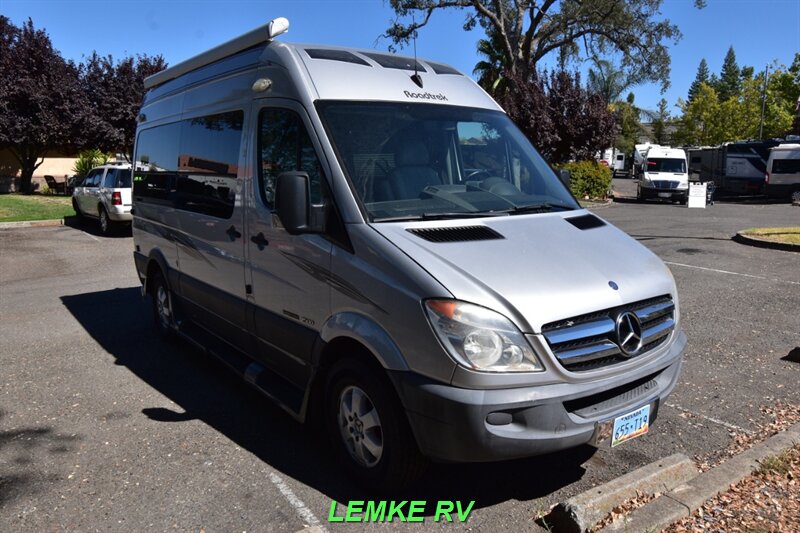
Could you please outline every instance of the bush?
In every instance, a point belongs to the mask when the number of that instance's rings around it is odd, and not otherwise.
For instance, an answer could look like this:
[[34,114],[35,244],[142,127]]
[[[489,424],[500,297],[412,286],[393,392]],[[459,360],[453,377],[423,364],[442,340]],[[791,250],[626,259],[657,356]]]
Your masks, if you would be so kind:
[[85,177],[89,172],[93,168],[107,163],[109,159],[109,155],[104,153],[98,149],[90,149],[80,152],[78,158],[75,162],[73,170],[79,178]]
[[558,165],[558,168],[569,170],[571,174],[570,185],[571,191],[576,198],[581,199],[603,199],[607,198],[612,186],[612,171],[608,166],[602,165],[592,160],[590,161],[580,161],[567,163]]

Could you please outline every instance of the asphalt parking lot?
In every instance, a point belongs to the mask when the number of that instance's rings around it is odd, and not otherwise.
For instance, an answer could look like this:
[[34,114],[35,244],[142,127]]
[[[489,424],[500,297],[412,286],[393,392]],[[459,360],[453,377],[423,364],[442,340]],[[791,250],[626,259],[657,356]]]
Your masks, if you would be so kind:
[[[140,297],[129,236],[102,238],[89,226],[0,230],[0,530],[216,531],[220,530],[297,532],[312,524],[328,530],[362,530],[366,524],[328,524],[331,501],[373,499],[341,476],[321,436],[297,424],[220,365],[185,344],[164,344],[152,331],[149,302]],[[722,202],[703,210],[667,204],[622,202],[595,211],[657,253],[670,267],[678,283],[683,325],[689,339],[681,381],[649,434],[612,450],[586,447],[540,458],[484,465],[435,465],[403,500],[476,500],[468,525],[474,531],[526,530],[535,516],[555,503],[639,466],[676,452],[708,459],[721,457],[737,431],[752,431],[765,420],[759,408],[780,402],[800,404],[800,363],[789,360],[800,348],[800,254],[747,247],[730,240],[735,231],[749,227],[800,225],[800,208],[784,204]],[[372,524],[369,529],[425,530],[464,527],[428,521],[420,524]],[[628,190],[630,183],[617,179],[620,190]]]

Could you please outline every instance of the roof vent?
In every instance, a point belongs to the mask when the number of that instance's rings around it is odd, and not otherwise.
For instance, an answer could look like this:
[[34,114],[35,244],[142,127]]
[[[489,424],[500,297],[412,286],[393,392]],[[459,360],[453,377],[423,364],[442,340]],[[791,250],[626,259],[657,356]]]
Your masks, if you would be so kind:
[[421,238],[431,242],[443,243],[448,242],[460,242],[490,240],[505,239],[502,235],[487,226],[465,226],[463,227],[420,228],[406,229],[411,233]]

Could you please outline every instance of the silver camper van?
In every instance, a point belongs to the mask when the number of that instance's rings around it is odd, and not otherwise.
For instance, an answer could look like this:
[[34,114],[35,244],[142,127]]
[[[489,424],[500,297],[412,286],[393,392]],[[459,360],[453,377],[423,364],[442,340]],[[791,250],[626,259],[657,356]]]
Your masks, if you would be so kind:
[[684,346],[675,281],[662,261],[644,246],[599,217],[581,208],[562,182],[501,109],[473,80],[448,65],[368,50],[285,43],[274,39],[289,23],[279,20],[148,78],[136,136],[134,184],[134,259],[144,293],[152,298],[156,330],[165,337],[181,337],[220,359],[298,420],[319,419],[325,422],[335,453],[362,484],[386,488],[411,483],[428,460],[472,462],[524,457],[581,445],[615,446],[646,433],[678,379]]

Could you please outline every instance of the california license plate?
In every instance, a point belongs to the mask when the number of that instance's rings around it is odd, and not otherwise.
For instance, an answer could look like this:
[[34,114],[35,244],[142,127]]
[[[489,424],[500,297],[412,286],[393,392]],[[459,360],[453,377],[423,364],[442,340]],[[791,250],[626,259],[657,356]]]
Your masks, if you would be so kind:
[[671,193],[661,192],[662,193],[658,193],[658,197],[663,198],[669,198],[673,195]]
[[611,446],[614,447],[628,440],[638,437],[647,433],[649,429],[649,425],[650,405],[646,405],[634,411],[616,418],[614,420]]

